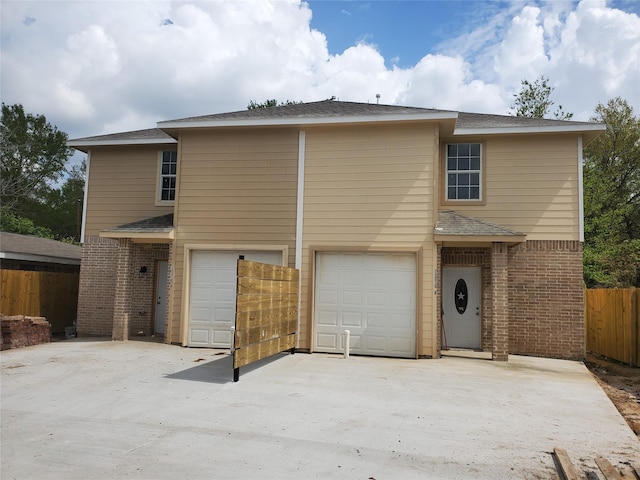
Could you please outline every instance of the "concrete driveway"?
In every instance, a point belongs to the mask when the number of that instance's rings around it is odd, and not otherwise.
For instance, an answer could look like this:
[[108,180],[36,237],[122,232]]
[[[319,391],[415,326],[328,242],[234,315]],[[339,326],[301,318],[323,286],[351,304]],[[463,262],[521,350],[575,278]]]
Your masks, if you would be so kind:
[[240,383],[233,384],[230,358],[219,351],[187,348],[147,342],[84,341],[80,339],[2,352],[1,479],[265,479],[308,478],[331,479],[558,479],[550,453],[554,447],[564,447],[580,469],[597,470],[593,458],[603,455],[615,465],[640,459],[640,443],[582,363],[512,356],[508,363],[451,357],[434,360],[415,360],[299,354],[279,356],[258,366],[242,369]]

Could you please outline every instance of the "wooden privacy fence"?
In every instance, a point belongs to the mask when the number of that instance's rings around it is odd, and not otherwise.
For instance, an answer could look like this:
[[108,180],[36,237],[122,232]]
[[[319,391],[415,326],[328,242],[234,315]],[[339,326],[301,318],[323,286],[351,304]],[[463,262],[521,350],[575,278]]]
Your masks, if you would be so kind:
[[0,274],[1,287],[0,304],[0,313],[7,315],[23,315],[37,317],[45,317],[51,325],[51,333],[57,333],[64,332],[65,327],[72,326],[76,316],[78,295],[79,273],[48,272],[13,270],[7,270],[1,269]]
[[248,261],[238,259],[237,272],[236,313],[233,354],[234,382],[239,380],[239,368],[259,360],[287,350],[294,352],[297,336],[299,273],[296,269]]
[[640,289],[632,288],[628,289],[586,289],[585,301],[587,340],[587,350],[634,366],[640,366]]

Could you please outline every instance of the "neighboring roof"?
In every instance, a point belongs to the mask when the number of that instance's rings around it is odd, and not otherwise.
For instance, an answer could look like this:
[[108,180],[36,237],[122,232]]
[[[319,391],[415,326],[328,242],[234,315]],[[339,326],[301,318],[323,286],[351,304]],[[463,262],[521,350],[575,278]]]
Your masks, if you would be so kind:
[[174,214],[167,214],[167,215],[152,217],[114,227],[106,231],[116,231],[127,232],[167,232],[173,229],[173,224]]
[[176,144],[177,140],[158,128],[149,129],[96,136],[73,139],[67,142],[68,146],[82,150],[82,147],[101,146],[136,145],[163,144]]
[[455,130],[455,135],[496,134],[537,133],[587,132],[588,142],[606,129],[605,125],[591,122],[581,122],[575,121],[500,115],[460,112]]
[[130,238],[142,242],[155,242],[162,243],[173,240],[174,228],[173,226],[174,214],[167,214],[167,215],[152,217],[110,228],[100,233],[100,237],[113,238]]
[[440,211],[438,215],[438,220],[434,228],[434,233],[436,240],[440,240],[445,237],[452,239],[455,237],[470,237],[469,240],[474,240],[481,237],[484,239],[504,239],[506,236],[507,241],[524,241],[525,234],[508,228],[479,219],[470,217],[453,211]]
[[38,237],[4,232],[0,232],[0,259],[31,261],[45,263],[49,263],[73,265],[80,265],[81,259],[81,246]]
[[605,130],[605,126],[597,123],[568,121],[476,113],[471,113],[404,106],[322,100],[324,101],[295,104],[184,118],[158,122],[158,128],[69,140],[68,145],[80,149],[97,146],[176,143],[177,130],[191,128],[244,127],[259,126],[293,126],[356,123],[425,121],[440,121],[442,126],[441,136],[509,134],[528,133],[584,133],[586,144]]

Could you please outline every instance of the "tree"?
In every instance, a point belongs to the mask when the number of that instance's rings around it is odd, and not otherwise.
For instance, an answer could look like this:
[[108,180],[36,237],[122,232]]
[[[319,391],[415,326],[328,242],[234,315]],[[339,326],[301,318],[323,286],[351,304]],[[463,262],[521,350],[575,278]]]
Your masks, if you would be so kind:
[[[527,80],[522,80],[519,93],[514,95],[515,99],[514,104],[510,105],[511,115],[535,118],[546,118],[547,114],[554,103],[550,98],[554,88],[549,85],[549,79],[542,75],[532,83]],[[555,118],[561,120],[568,120],[572,118],[574,114],[564,112],[563,108],[560,104],[554,115]]]
[[282,106],[298,104],[303,102],[299,102],[287,100],[283,102],[278,102],[274,99],[268,99],[261,103],[251,100],[247,106],[247,109],[250,110],[262,108],[268,108],[278,106]]
[[592,120],[606,125],[606,131],[586,147],[584,153],[585,240],[584,265],[585,283],[590,287],[617,287],[640,286],[640,117],[635,117],[632,107],[624,100],[618,97],[609,101],[606,105],[598,104]]
[[24,200],[42,198],[49,189],[51,183],[60,180],[66,172],[65,164],[74,151],[66,145],[67,135],[48,123],[45,116],[26,113],[22,105],[3,105],[0,126],[0,175],[2,179],[0,190],[0,201],[10,212],[15,212],[16,204]]
[[45,227],[37,226],[30,219],[17,216],[10,212],[6,206],[2,206],[0,209],[0,231],[26,235],[32,235],[40,237],[53,239],[54,237],[53,233]]

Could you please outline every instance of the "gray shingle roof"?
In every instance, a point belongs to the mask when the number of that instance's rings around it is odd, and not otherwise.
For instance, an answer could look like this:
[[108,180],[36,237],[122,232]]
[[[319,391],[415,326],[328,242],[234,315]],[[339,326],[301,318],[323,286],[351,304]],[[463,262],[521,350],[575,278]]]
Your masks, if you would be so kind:
[[230,120],[283,119],[328,118],[338,118],[348,116],[358,116],[411,115],[430,113],[456,113],[451,111],[392,105],[386,105],[328,100],[323,101],[295,104],[265,108],[261,108],[177,119],[159,123],[160,127],[164,123],[187,123],[207,121]]
[[150,233],[161,233],[170,232],[173,228],[173,224],[174,214],[167,214],[167,215],[152,217],[114,227],[105,231],[112,232]]
[[500,133],[500,129],[512,132],[544,131],[589,132],[588,140],[604,130],[604,126],[596,123],[571,121],[461,112],[415,107],[324,100],[321,101],[198,116],[158,122],[158,128],[75,139],[69,141],[68,145],[79,149],[94,145],[141,144],[176,143],[176,139],[166,132],[181,128],[188,128],[192,126],[264,125],[291,124],[317,121],[327,123],[338,122],[342,119],[360,119],[357,121],[398,120],[420,120],[424,119],[445,120],[455,124],[455,134],[477,134],[479,129],[484,133]]
[[81,246],[38,237],[5,232],[0,232],[0,258],[39,261],[46,263],[75,264],[79,265],[81,258]]
[[525,236],[520,232],[475,218],[469,217],[453,211],[440,211],[438,215],[438,220],[434,228],[434,235],[477,236]]
[[580,127],[592,127],[597,124],[590,122],[582,122],[563,120],[523,117],[503,115],[485,114],[476,113],[460,112],[456,124],[456,129],[477,128],[503,128],[526,127],[567,127],[571,126]]
[[159,128],[151,128],[153,129],[148,129],[111,134],[88,137],[81,138],[70,140],[70,143],[79,143],[89,141],[93,142],[98,141],[131,140],[165,140],[169,143],[175,142],[175,139]]

